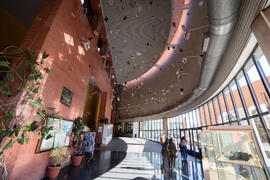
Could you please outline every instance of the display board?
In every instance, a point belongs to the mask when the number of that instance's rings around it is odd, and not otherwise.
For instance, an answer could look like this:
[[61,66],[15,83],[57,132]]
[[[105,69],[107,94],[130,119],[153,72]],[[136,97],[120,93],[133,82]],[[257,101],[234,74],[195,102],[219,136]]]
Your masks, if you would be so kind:
[[106,144],[106,145],[112,140],[113,126],[112,124],[104,124],[103,128],[102,143],[102,144]]
[[63,120],[56,118],[48,117],[47,127],[53,127],[53,128],[50,132],[53,137],[49,139],[43,139],[39,140],[38,145],[36,151],[36,153],[47,151],[52,149],[60,147],[69,146],[70,142],[70,138],[72,131],[72,129],[73,121]]

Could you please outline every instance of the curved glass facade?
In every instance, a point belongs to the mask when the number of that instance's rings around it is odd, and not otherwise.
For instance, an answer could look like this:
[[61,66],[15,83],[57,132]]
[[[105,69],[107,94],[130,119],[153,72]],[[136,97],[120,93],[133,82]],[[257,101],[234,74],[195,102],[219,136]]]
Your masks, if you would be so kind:
[[[270,78],[270,67],[269,62],[264,55],[261,49],[257,44],[243,66],[236,75],[225,88],[212,98],[194,109],[177,116],[173,117],[167,119],[168,131],[168,136],[173,136],[179,145],[180,137],[185,136],[188,143],[188,149],[199,153],[199,140],[198,136],[199,132],[205,130],[210,126],[225,125],[225,126],[244,125],[251,125],[253,128],[261,151],[268,167],[270,167],[270,119],[270,84],[269,86]],[[146,138],[146,136],[140,136]]]
[[162,119],[158,119],[160,120],[154,120],[142,122],[139,123],[140,134],[139,136],[143,138],[149,139],[155,141],[160,141],[160,137],[162,136],[163,132],[163,124]]

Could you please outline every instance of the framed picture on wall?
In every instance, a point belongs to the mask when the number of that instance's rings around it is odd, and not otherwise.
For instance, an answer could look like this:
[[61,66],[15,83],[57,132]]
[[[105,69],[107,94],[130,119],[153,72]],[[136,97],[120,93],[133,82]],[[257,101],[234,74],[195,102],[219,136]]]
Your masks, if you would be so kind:
[[64,87],[62,92],[60,102],[65,105],[69,107],[71,106],[72,96],[73,95],[71,91]]
[[70,142],[70,138],[72,131],[72,129],[73,121],[63,120],[56,118],[49,117],[47,121],[47,127],[53,127],[53,128],[50,132],[52,136],[50,139],[40,139],[37,146],[36,151],[36,153],[38,153],[50,150],[56,148],[60,147],[69,146]]

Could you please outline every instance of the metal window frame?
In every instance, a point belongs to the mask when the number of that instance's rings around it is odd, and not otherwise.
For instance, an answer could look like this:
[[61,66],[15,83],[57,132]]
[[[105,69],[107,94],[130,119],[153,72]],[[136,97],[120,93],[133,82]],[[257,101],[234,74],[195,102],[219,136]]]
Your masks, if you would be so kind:
[[212,101],[212,104],[214,112],[215,119],[216,123],[215,122],[216,125],[219,124],[217,120],[218,120],[216,112],[216,110],[214,102],[214,98],[210,101]]
[[254,64],[260,77],[260,79],[261,79],[265,89],[269,97],[270,97],[270,85],[268,81],[267,77],[264,72],[258,59],[257,61],[252,53],[252,57],[251,55]]
[[242,71],[246,80],[249,90],[251,94],[251,96],[255,105],[255,107],[257,111],[257,113],[263,128],[266,133],[268,141],[270,142],[270,134],[267,128],[267,126],[264,120],[261,115],[262,114],[262,110],[261,109],[255,92],[253,88],[252,84],[248,75],[244,68],[243,67]]
[[203,109],[203,112],[205,121],[205,125],[208,127],[207,119],[205,111],[205,107],[204,106],[205,104],[202,105]]
[[207,102],[209,116],[210,123],[211,127],[213,125],[212,120],[210,108],[209,103],[210,101]]
[[223,99],[224,99],[225,107],[227,114],[228,119],[229,121],[230,126],[231,124],[231,120],[230,113],[227,101],[224,91],[225,88],[227,88],[227,86],[222,90]]
[[[258,48],[258,43],[256,45],[247,59],[240,69],[231,81],[216,95],[206,102],[198,106],[193,109],[183,113],[174,117],[176,119],[176,128],[168,129],[171,133],[174,129],[178,135],[179,133],[180,139],[183,131],[185,137],[187,132],[189,137],[190,143],[190,149],[196,150],[194,139],[194,134],[193,130],[197,132],[197,139],[199,143],[199,137],[198,131],[211,126],[216,125],[224,125],[228,124],[232,125],[232,121],[230,116],[228,104],[227,99],[224,92],[226,88],[228,88],[231,99],[233,106],[234,111],[237,118],[237,123],[240,124],[240,122],[247,120],[247,122],[250,126],[250,119],[255,118],[259,118],[261,124],[263,128],[267,135],[268,139],[270,143],[270,135],[268,131],[267,132],[267,127],[263,116],[269,114],[269,112],[262,112],[260,105],[252,84],[248,75],[245,70],[246,65],[251,59],[254,64],[262,82],[265,89],[270,98],[270,86],[267,77],[264,72],[259,61],[253,55],[254,51]],[[242,72],[244,77],[247,84],[248,88],[256,109],[258,113],[254,115],[250,115],[245,99],[245,97],[243,93],[237,77]],[[239,95],[241,101],[241,105],[244,109],[245,117],[241,118],[240,117],[235,98],[234,91],[237,91]],[[221,106],[220,99],[221,95],[223,97],[228,118],[229,122],[224,122],[223,112]],[[208,124],[205,109],[206,104],[208,109],[210,124]],[[217,109],[218,107],[221,116],[221,123],[218,122],[217,114]],[[212,118],[211,113],[209,102],[211,101],[214,112],[214,116]],[[235,82],[236,90],[231,90],[231,84]],[[151,131],[149,129],[145,130],[141,130],[140,123],[139,124],[139,132]],[[195,118],[193,117],[196,116],[197,123],[196,128],[194,122]],[[161,122],[162,127],[161,126],[160,132],[163,132],[163,123]],[[218,106],[217,108],[216,106],[214,99],[217,98],[217,102]],[[216,122],[217,123],[213,124],[212,119],[215,117]],[[203,115],[204,117],[205,124],[203,127]],[[189,119],[190,120],[189,127],[187,127]],[[185,121],[186,127],[184,127],[184,119]],[[204,110],[201,113],[201,107]],[[168,125],[170,121],[168,118]],[[192,118],[192,126],[191,124],[191,120]],[[198,125],[200,120],[200,126]],[[154,131],[158,131],[156,130],[150,129]],[[194,110],[195,115],[193,113]],[[188,114],[191,113],[191,115]]]
[[224,120],[223,113],[221,106],[221,105],[219,97],[220,94],[216,94],[218,95],[216,96],[219,107],[219,109],[221,117],[222,123],[220,124],[224,124]]
[[230,86],[232,84],[229,84],[228,87],[230,94],[233,106],[236,116],[238,125],[240,125],[240,118],[236,103],[233,93]]

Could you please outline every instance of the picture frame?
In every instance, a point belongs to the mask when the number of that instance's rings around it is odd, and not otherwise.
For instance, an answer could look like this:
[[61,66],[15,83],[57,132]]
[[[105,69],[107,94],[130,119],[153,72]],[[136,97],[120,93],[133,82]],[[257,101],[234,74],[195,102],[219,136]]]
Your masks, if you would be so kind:
[[65,87],[64,87],[62,91],[61,97],[60,99],[60,103],[65,105],[69,107],[71,106],[72,98],[73,94],[70,90]]

